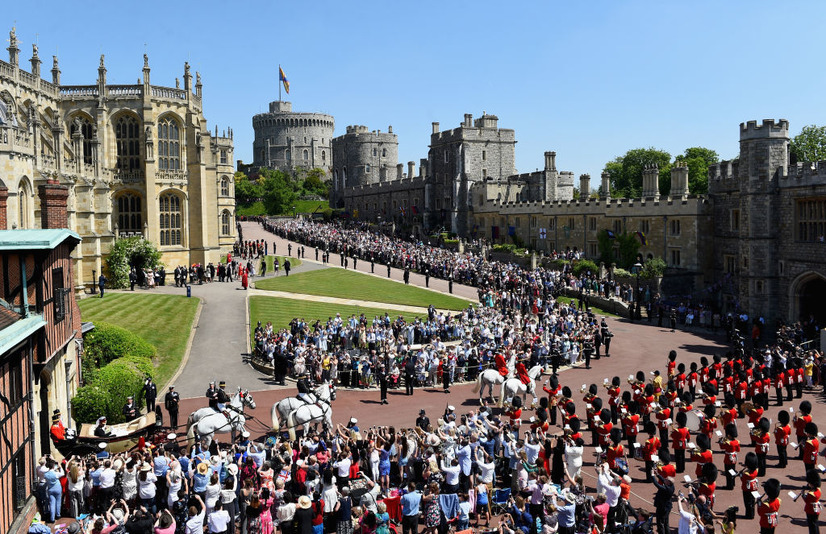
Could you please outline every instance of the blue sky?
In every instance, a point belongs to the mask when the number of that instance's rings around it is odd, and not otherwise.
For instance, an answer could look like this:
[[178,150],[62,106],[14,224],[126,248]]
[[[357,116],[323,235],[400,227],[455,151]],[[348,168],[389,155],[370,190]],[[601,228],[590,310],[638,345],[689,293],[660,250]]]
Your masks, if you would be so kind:
[[335,116],[337,136],[350,124],[361,124],[385,131],[390,124],[399,137],[401,162],[418,161],[427,154],[431,121],[439,121],[442,129],[458,126],[465,113],[499,115],[499,126],[516,130],[518,171],[527,172],[542,166],[544,150],[556,150],[558,169],[598,176],[605,162],[632,148],[653,146],[677,155],[689,146],[706,146],[728,159],[737,155],[738,123],[766,118],[789,118],[793,135],[807,124],[826,124],[822,95],[826,73],[821,61],[826,2],[704,1],[593,1],[587,2],[415,1],[217,2],[80,2],[16,2],[4,10],[5,33],[16,23],[23,65],[28,69],[32,43],[37,39],[46,77],[54,54],[59,55],[63,84],[94,84],[100,53],[105,53],[110,84],[133,84],[141,75],[143,51],[149,53],[152,84],[173,86],[186,60],[203,75],[205,114],[211,129],[234,128],[236,159],[251,160],[253,133],[250,119],[278,98],[277,66],[280,62],[290,80],[293,110],[326,112]]

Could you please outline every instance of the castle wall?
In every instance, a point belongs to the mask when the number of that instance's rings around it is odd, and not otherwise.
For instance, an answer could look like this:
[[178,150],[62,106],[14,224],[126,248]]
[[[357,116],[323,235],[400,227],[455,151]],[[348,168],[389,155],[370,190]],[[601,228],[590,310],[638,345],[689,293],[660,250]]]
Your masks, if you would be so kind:
[[333,186],[333,205],[337,205],[342,197],[343,191],[347,188],[396,180],[402,177],[398,175],[398,136],[392,133],[392,126],[387,133],[379,130],[369,131],[367,126],[348,126],[344,135],[336,137],[332,142],[333,158],[332,178]]
[[334,118],[328,114],[317,113],[293,112],[290,102],[270,102],[269,112],[255,115],[252,120],[254,131],[253,156],[253,169],[265,167],[291,173],[296,167],[308,169],[320,168],[328,174],[333,166],[332,141],[334,129]]

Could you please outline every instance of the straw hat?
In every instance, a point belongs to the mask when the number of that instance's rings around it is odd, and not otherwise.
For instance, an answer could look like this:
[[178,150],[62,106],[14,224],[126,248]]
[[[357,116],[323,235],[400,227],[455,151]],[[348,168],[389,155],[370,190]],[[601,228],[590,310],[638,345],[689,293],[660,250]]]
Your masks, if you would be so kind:
[[298,498],[297,506],[298,508],[303,509],[307,509],[311,507],[312,503],[311,499],[307,496],[302,496]]
[[209,464],[206,462],[202,462],[198,464],[197,468],[197,472],[201,475],[206,475],[209,469]]
[[143,472],[147,472],[152,470],[152,467],[147,463],[143,463],[141,466],[140,471]]
[[118,470],[120,470],[123,465],[123,460],[120,458],[116,458],[113,463],[113,469],[117,471]]

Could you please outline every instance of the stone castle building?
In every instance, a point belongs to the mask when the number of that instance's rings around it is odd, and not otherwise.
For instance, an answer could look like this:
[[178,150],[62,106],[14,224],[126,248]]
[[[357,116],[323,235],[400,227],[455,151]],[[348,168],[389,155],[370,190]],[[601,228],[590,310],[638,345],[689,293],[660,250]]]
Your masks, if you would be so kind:
[[332,116],[320,113],[293,112],[291,102],[275,101],[269,104],[269,112],[255,115],[252,120],[254,129],[253,164],[244,168],[249,172],[253,172],[263,167],[290,172],[297,168],[310,169],[319,168],[329,174],[332,164],[332,142],[334,127],[334,120]]
[[81,236],[83,242],[74,252],[76,285],[92,283],[92,270],[100,273],[107,255],[118,237],[141,234],[159,246],[165,265],[217,262],[220,256],[229,250],[236,239],[232,132],[210,132],[203,111],[201,74],[197,73],[194,82],[188,63],[184,67],[182,88],[176,79],[175,87],[151,85],[149,61],[145,55],[141,81],[134,85],[112,85],[107,82],[105,62],[102,55],[94,85],[76,86],[61,85],[58,57],[54,56],[50,82],[42,78],[37,46],[33,47],[30,73],[19,66],[20,51],[14,30],[10,33],[9,62],[0,61],[0,229],[38,228],[43,198],[36,192],[48,179],[69,186],[68,209],[69,228]]
[[[741,311],[770,320],[794,320],[812,315],[826,323],[826,313],[820,304],[826,297],[826,162],[789,164],[788,121],[748,122],[740,126],[740,158],[710,167],[708,195],[689,195],[687,167],[676,161],[672,168],[669,195],[660,195],[658,168],[645,168],[641,198],[612,198],[609,175],[601,175],[598,199],[586,194],[573,200],[574,177],[572,172],[556,170],[556,153],[546,151],[544,170],[516,175],[514,163],[514,130],[500,129],[497,117],[486,114],[475,120],[468,114],[459,127],[442,133],[434,122],[427,159],[421,159],[418,175],[410,161],[406,175],[401,164],[381,160],[378,176],[359,173],[356,169],[375,168],[377,161],[366,161],[373,151],[350,151],[353,136],[372,136],[365,127],[350,127],[346,135],[334,139],[333,183],[332,202],[359,219],[391,222],[415,235],[434,230],[452,231],[465,238],[483,238],[494,243],[518,242],[542,254],[575,249],[596,260],[600,256],[598,236],[604,230],[637,234],[644,257],[662,257],[679,283],[674,297],[696,294],[715,303],[725,311]],[[592,192],[591,177],[584,173],[577,184],[581,192]],[[338,164],[338,153],[347,153],[347,164]]]

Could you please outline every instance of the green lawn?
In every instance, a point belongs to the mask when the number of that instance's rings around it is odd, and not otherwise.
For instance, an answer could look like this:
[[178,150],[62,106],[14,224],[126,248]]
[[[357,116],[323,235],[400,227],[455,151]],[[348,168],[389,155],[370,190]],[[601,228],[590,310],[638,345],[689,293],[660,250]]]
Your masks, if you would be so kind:
[[[289,205],[280,215],[293,215],[293,206],[295,206],[295,214],[321,212],[329,208],[329,201],[302,200],[298,200],[293,204]],[[236,214],[239,216],[257,216],[268,215],[267,211],[262,201],[257,201],[247,206],[243,206],[239,204],[236,208]]]
[[438,309],[460,310],[468,307],[469,301],[449,295],[442,294],[416,287],[348,270],[329,268],[292,275],[288,277],[269,278],[256,283],[256,289],[284,291],[307,294],[424,307],[432,304]]
[[[594,314],[599,315],[614,317],[620,317],[613,313],[605,311],[595,306],[591,305],[590,308]],[[573,302],[576,307],[577,303],[577,299],[563,296],[559,296],[557,300],[563,303],[569,303]]]
[[[386,313],[394,320],[400,315],[404,316],[407,321],[414,320],[417,315],[401,312],[397,310],[333,304],[258,295],[254,295],[249,298],[250,330],[251,337],[259,320],[264,325],[270,320],[276,329],[287,327],[293,318],[302,318],[312,325],[317,319],[323,322],[339,313],[345,320],[353,314],[357,316],[364,314],[370,322],[377,314],[382,316]],[[420,316],[425,317],[426,313]]]
[[[284,261],[287,258],[284,256],[266,256],[267,268],[267,273],[272,273],[274,268],[274,258],[278,257],[280,268],[280,272],[283,273],[283,269]],[[294,257],[289,257],[292,270],[302,264],[302,260]]]
[[107,292],[105,298],[86,298],[79,301],[83,321],[103,321],[123,327],[142,337],[157,348],[158,357],[155,363],[157,374],[156,380],[160,391],[177,371],[184,355],[200,299],[176,295],[117,293]]
[[329,201],[301,200],[299,200],[294,203],[296,213],[312,213],[316,211],[320,212],[325,210],[329,208]]
[[263,202],[257,201],[248,206],[243,206],[239,204],[236,208],[236,216],[258,216],[267,215]]

